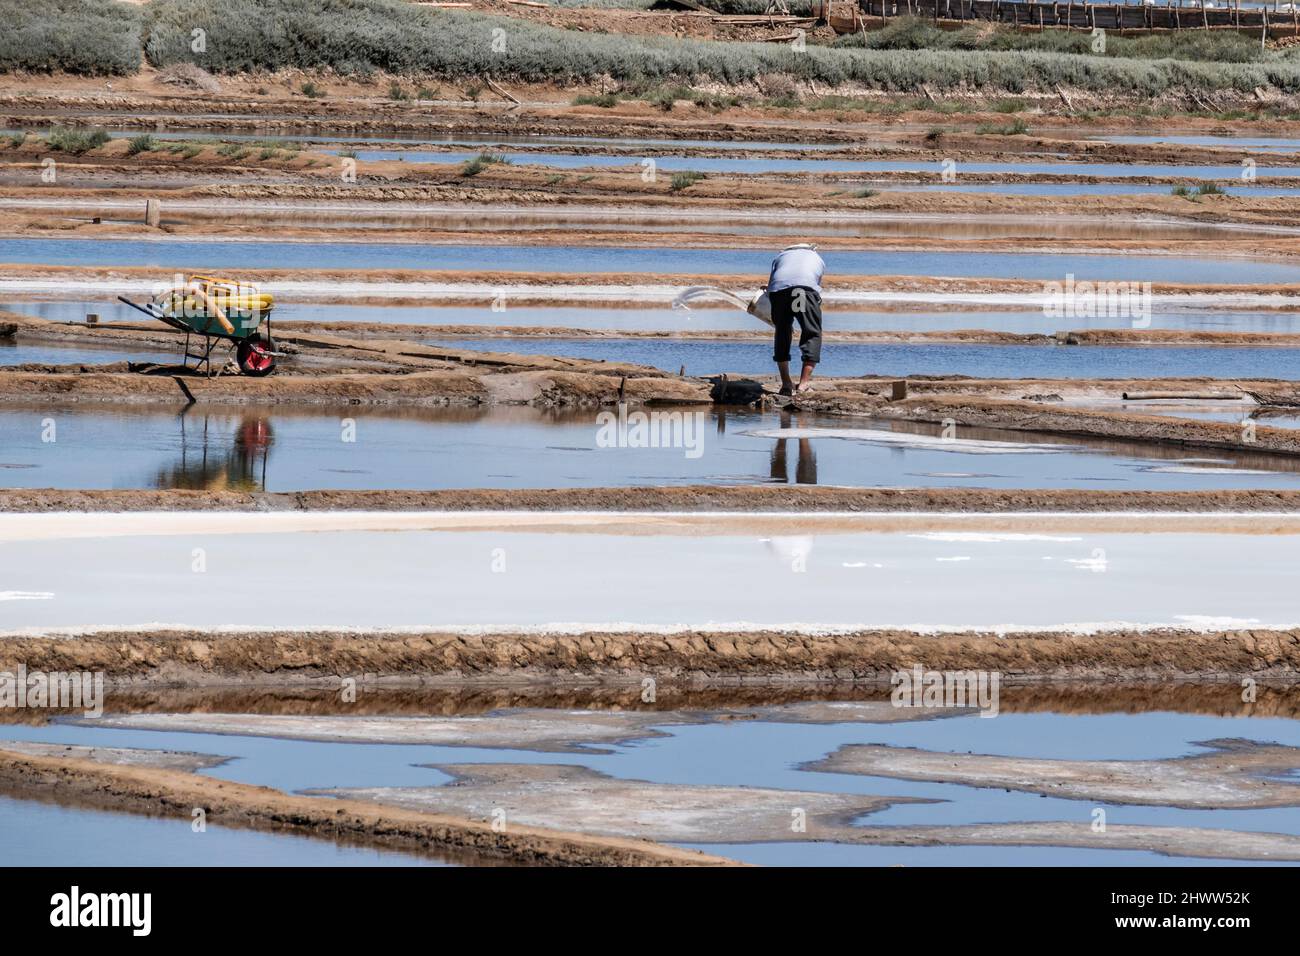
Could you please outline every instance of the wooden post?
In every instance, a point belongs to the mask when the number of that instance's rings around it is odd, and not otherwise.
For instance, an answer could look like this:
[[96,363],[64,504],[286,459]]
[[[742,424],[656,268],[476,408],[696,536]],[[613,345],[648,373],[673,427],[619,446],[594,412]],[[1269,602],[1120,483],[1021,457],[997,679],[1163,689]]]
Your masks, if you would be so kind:
[[161,215],[161,205],[159,200],[151,198],[146,200],[145,221],[145,225],[155,228],[160,227]]
[[900,401],[908,398],[908,382],[905,380],[898,380],[891,383],[891,401]]
[[85,320],[87,325],[96,325],[99,321],[99,315],[96,313],[87,313]]

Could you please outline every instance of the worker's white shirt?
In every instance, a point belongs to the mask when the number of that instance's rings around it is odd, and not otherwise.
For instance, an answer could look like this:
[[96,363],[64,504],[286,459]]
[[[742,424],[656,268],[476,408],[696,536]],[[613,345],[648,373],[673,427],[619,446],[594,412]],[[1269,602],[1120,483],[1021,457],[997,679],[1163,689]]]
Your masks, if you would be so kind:
[[811,249],[799,248],[782,251],[773,261],[767,289],[770,294],[793,287],[803,287],[821,291],[821,282],[825,269],[825,263],[817,252]]

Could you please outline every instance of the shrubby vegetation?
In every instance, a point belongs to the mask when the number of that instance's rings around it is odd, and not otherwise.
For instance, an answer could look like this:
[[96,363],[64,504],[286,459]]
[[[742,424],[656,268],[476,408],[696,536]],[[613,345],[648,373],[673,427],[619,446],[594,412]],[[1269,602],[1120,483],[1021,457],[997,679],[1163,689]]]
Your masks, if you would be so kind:
[[[1220,62],[1132,59],[1067,52],[928,48],[931,32],[947,35],[957,45],[966,31],[947,34],[919,21],[901,22],[868,37],[871,49],[808,46],[806,53],[771,44],[728,43],[573,32],[534,23],[453,10],[429,10],[390,0],[155,0],[145,8],[146,54],[155,67],[195,60],[212,72],[329,68],[343,75],[367,75],[374,71],[466,77],[490,72],[494,77],[528,81],[576,81],[607,75],[624,82],[714,80],[734,84],[777,73],[831,85],[849,82],[892,92],[964,87],[1015,92],[1051,89],[1058,83],[1082,89],[1153,96],[1176,86],[1204,90],[1231,88],[1246,92],[1265,84],[1289,91],[1300,89],[1300,63],[1278,57],[1262,62]],[[1150,44],[1212,44],[1223,40],[1152,36]],[[197,27],[207,32],[207,52],[197,57],[190,49],[191,31]],[[1075,42],[1071,34],[1032,34],[1055,43]]]
[[707,177],[706,173],[695,171],[682,171],[673,174],[671,178],[670,185],[671,190],[675,192],[682,190]]
[[[1194,31],[1135,38],[1110,37],[1105,57],[1091,53],[1089,33],[1057,31],[1025,34],[987,28],[944,31],[921,19],[903,18],[882,29],[798,52],[776,44],[716,42],[571,31],[538,23],[457,10],[434,10],[394,0],[153,0],[141,9],[107,0],[0,0],[6,30],[0,36],[0,70],[65,70],[84,73],[126,73],[137,69],[141,46],[149,62],[162,70],[190,63],[216,74],[292,69],[329,70],[343,76],[439,76],[464,81],[485,75],[517,81],[579,82],[608,75],[621,85],[620,95],[641,95],[667,109],[685,97],[706,108],[725,108],[735,97],[678,90],[703,82],[754,83],[768,101],[802,102],[807,81],[833,86],[844,83],[901,93],[960,88],[1016,93],[1054,89],[1058,84],[1086,90],[1152,97],[1171,89],[1252,91],[1258,85],[1300,91],[1300,56],[1260,50],[1256,41],[1221,31]],[[718,7],[731,11],[757,10],[760,0],[719,0]],[[300,88],[308,98],[325,95],[317,84],[307,79]],[[204,30],[205,49],[192,50],[195,29]],[[787,94],[774,89],[773,77],[791,86]],[[634,0],[586,0],[607,6]]]
[[48,72],[61,71],[90,75],[121,75],[137,72],[141,58],[141,17],[139,8],[107,0],[0,0],[0,73],[17,71]]
[[159,143],[151,134],[141,134],[131,137],[128,141],[128,155],[135,155],[142,152],[148,152],[153,151],[159,148]]
[[86,129],[61,127],[52,129],[46,138],[47,144],[50,149],[74,155],[81,155],[108,142],[111,136],[102,128]]
[[483,152],[465,163],[462,168],[462,175],[466,177],[476,176],[490,165],[499,164],[511,165],[512,161],[503,156],[487,152]]
[[[955,31],[942,29],[927,20],[916,17],[900,17],[882,29],[838,38],[834,44],[841,48],[909,50],[1032,51],[1095,56],[1091,31],[1052,30],[1025,33],[1006,27],[990,28],[990,24],[971,25]],[[1104,55],[1113,58],[1193,60],[1232,63],[1250,63],[1283,58],[1279,53],[1262,49],[1258,39],[1227,31],[1188,30],[1134,37],[1107,36]]]

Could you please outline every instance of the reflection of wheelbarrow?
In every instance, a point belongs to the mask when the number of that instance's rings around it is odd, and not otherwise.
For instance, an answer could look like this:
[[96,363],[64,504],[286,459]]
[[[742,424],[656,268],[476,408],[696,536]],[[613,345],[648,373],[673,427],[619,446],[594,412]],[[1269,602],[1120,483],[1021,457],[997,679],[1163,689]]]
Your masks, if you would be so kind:
[[186,406],[178,416],[180,432],[179,460],[160,468],[154,481],[157,487],[214,491],[237,490],[265,490],[268,458],[274,437],[270,420],[260,416],[241,416],[232,434],[229,428],[231,415],[220,412],[199,413],[199,422],[190,410],[194,406]]
[[[212,354],[220,342],[230,342],[239,370],[247,375],[259,377],[270,374],[275,368],[277,354],[271,336],[272,295],[258,292],[255,286],[235,280],[208,276],[194,275],[185,283],[155,296],[142,306],[120,295],[120,301],[185,334],[185,368],[193,359],[195,372],[202,370],[209,376],[220,373],[222,369],[212,372]],[[204,341],[201,350],[191,351],[190,336],[199,336]],[[266,324],[265,335],[260,331],[263,319]]]

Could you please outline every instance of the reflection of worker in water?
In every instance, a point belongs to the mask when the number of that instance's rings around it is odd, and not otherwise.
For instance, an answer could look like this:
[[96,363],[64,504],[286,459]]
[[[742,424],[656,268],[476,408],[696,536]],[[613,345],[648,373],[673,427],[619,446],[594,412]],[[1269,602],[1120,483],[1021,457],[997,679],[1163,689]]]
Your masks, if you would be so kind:
[[[802,243],[787,247],[773,261],[767,288],[771,304],[771,315],[775,330],[774,360],[777,364],[781,379],[780,395],[795,395],[807,388],[820,357],[822,337],[821,282],[826,265],[813,244]],[[797,385],[792,381],[789,369],[794,321],[799,322],[802,365],[800,379]]]
[[[817,484],[817,464],[816,455],[809,437],[798,437],[794,482],[800,484]],[[773,481],[789,483],[787,448],[791,439],[779,438],[775,440],[771,455],[770,475]],[[791,415],[784,411],[781,415],[781,428],[791,428]]]

